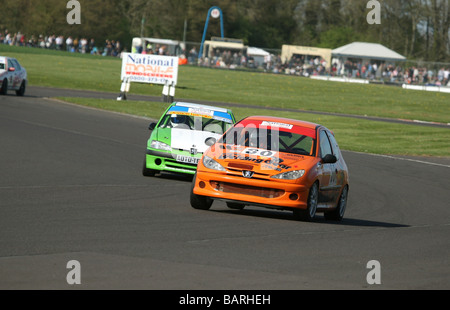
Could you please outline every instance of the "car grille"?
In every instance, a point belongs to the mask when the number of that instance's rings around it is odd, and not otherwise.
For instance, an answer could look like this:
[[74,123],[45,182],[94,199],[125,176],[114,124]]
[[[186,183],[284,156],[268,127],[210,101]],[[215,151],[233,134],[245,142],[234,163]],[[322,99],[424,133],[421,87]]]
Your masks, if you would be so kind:
[[[237,163],[229,163],[227,167],[228,172],[232,175],[236,177],[243,177],[243,171],[253,171],[254,166],[250,165],[243,164]],[[255,171],[252,177],[254,179],[264,180],[268,180],[270,175],[268,174],[263,173]]]
[[283,195],[286,192],[283,190],[257,187],[245,185],[222,182],[212,181],[210,183],[213,188],[217,191],[226,193],[241,194],[260,197],[267,198],[277,198]]
[[175,161],[170,160],[166,160],[165,163],[166,167],[175,168],[180,168],[187,169],[195,171],[197,169],[197,165],[193,164],[185,163],[179,163]]
[[[253,167],[255,166],[243,164],[237,163],[229,163],[228,166],[228,168],[234,168],[238,169],[243,170],[249,170],[249,171],[253,170]],[[232,169],[234,170],[236,169]]]

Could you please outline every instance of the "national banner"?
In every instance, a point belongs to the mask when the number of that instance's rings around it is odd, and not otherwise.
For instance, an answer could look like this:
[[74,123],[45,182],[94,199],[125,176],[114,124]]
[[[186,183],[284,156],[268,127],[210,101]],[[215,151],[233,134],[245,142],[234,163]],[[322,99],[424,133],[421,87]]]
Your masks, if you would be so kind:
[[121,80],[123,81],[127,78],[129,82],[134,82],[156,84],[166,84],[166,82],[172,85],[176,85],[178,76],[178,58],[176,57],[147,54],[123,53],[122,60]]

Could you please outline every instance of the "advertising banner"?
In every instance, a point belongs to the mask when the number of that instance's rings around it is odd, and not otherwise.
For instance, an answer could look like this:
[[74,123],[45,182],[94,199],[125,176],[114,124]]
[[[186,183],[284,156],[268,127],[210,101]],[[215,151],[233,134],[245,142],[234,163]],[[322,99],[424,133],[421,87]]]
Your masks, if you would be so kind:
[[178,76],[178,57],[164,56],[149,54],[123,53],[122,62],[121,80],[124,81],[126,78],[130,82],[157,84],[166,84],[166,80],[170,84],[176,85]]

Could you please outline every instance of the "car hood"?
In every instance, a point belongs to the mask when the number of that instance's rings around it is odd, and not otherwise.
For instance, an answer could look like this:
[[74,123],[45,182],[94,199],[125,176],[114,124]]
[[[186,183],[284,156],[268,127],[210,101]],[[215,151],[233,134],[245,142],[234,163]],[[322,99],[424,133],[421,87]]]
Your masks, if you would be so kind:
[[274,175],[284,172],[303,169],[308,171],[312,167],[317,164],[318,160],[316,157],[302,155],[289,153],[270,151],[262,149],[244,147],[242,146],[232,146],[221,144],[216,144],[205,154],[214,159],[225,168],[235,170],[246,170],[269,175]]
[[204,143],[206,139],[212,137],[217,140],[222,136],[219,134],[211,133],[211,132],[180,129],[172,128],[170,136],[171,136],[170,145],[173,149],[178,149],[188,151],[190,151],[192,148],[197,150],[198,153],[203,153],[210,147]]

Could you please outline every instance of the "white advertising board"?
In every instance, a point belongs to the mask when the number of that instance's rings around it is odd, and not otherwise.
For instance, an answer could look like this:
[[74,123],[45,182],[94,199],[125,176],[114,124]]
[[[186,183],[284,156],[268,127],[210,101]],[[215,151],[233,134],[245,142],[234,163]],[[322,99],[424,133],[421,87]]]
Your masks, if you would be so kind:
[[171,84],[176,85],[178,76],[178,57],[164,56],[148,54],[124,53],[122,57],[122,64],[121,79],[123,82],[126,78],[131,82],[158,84],[166,84],[166,80]]

